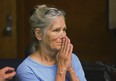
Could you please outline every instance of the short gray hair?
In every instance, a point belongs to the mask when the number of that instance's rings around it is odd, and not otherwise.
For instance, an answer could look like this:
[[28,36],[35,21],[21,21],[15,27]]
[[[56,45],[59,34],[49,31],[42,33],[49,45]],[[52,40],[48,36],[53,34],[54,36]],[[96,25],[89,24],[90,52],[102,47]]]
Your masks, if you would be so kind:
[[58,16],[65,16],[65,14],[63,10],[60,10],[54,7],[50,7],[45,5],[37,5],[34,9],[32,15],[30,17],[30,22],[32,30],[35,30],[37,28],[43,29],[49,26],[49,25],[52,21],[52,19]]

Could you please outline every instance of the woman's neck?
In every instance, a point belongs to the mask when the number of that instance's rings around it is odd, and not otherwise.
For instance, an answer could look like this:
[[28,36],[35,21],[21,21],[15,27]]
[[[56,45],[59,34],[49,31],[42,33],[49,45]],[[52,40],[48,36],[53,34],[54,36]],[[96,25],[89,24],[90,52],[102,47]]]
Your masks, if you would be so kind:
[[46,50],[47,51],[42,50],[38,50],[39,53],[38,53],[42,59],[48,61],[49,62],[55,60],[56,60],[56,54],[53,54],[53,53]]
[[39,49],[39,50],[35,52],[35,53],[31,55],[32,58],[38,62],[46,65],[55,65],[56,63],[56,54],[53,54],[53,52],[50,52],[46,50],[47,51],[45,51],[41,49]]

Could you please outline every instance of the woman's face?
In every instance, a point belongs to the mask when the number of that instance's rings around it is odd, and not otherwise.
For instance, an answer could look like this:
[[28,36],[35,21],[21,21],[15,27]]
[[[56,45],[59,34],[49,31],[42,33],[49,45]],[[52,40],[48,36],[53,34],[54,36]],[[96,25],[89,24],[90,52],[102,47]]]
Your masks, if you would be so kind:
[[55,18],[51,24],[49,28],[48,26],[48,30],[47,28],[45,35],[45,39],[44,44],[47,48],[48,49],[56,51],[59,51],[61,48],[62,42],[62,38],[66,36],[66,26],[64,17],[60,16],[56,18]]

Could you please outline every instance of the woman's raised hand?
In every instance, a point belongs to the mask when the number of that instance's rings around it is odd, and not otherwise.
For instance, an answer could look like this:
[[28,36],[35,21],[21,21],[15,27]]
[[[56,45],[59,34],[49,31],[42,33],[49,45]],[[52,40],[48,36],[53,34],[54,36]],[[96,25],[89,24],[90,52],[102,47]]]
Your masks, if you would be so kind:
[[57,59],[58,69],[62,69],[67,71],[68,68],[72,67],[72,54],[73,46],[70,42],[70,39],[68,37],[64,37],[62,40],[62,44],[61,49],[58,53],[57,55]]

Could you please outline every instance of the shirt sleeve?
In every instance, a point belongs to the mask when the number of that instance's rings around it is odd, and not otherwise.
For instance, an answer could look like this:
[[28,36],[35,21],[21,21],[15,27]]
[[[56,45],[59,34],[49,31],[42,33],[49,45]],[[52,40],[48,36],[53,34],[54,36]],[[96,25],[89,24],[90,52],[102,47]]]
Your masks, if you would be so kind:
[[18,74],[16,77],[16,81],[42,81],[38,79],[40,78],[37,78],[34,74],[28,73],[24,73],[22,74]]
[[80,62],[79,58],[74,54],[73,53],[72,60],[72,64],[73,68],[76,73],[76,74],[80,81],[87,81],[85,77],[84,71]]
[[16,81],[41,81],[39,77],[37,77],[31,69],[32,68],[22,66],[20,67],[18,67],[16,74],[16,79],[15,77]]

